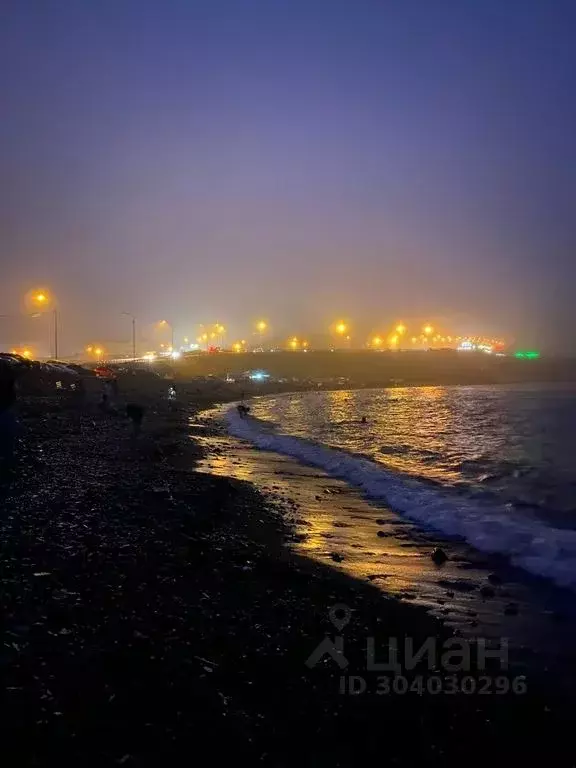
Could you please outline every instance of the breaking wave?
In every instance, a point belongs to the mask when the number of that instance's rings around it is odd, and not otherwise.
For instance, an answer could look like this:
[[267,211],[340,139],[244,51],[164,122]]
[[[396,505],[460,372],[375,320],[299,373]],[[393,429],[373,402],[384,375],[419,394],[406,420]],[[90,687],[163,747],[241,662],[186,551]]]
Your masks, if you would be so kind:
[[540,520],[518,515],[509,506],[480,501],[418,480],[393,471],[369,459],[299,437],[284,434],[266,423],[251,417],[242,419],[234,406],[225,413],[230,433],[261,448],[291,456],[306,464],[315,466],[359,488],[372,500],[384,503],[399,514],[409,518],[428,528],[463,539],[480,551],[507,555],[512,563],[536,575],[551,579],[558,585],[576,589],[576,531],[548,526]]

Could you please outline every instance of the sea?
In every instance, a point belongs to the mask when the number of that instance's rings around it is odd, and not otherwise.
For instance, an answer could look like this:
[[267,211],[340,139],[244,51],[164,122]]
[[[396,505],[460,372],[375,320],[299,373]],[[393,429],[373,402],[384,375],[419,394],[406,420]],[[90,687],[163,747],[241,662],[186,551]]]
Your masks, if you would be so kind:
[[[546,654],[563,674],[569,664],[576,682],[576,503],[576,385],[521,385],[509,386],[440,386],[324,391],[251,397],[249,417],[241,418],[235,404],[226,404],[192,421],[196,436],[206,432],[207,458],[199,469],[247,480],[284,507],[295,534],[290,546],[298,555],[366,582],[386,595],[418,604],[464,634],[473,637],[509,638],[514,647]],[[430,556],[439,547],[449,559],[439,566]]]
[[234,407],[227,411],[229,431],[261,448],[282,452],[359,487],[368,498],[392,507],[394,511],[426,528],[463,539],[479,550],[508,556],[512,563],[562,586],[576,588],[576,386],[522,386],[415,387],[372,390],[316,392],[259,398],[251,402],[251,418],[241,419]]

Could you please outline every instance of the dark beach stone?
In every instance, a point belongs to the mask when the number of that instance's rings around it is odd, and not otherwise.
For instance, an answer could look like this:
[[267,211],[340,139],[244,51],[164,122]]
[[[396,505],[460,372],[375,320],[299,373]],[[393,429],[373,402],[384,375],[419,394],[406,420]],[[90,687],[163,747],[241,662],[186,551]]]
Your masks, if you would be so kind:
[[494,597],[495,595],[495,590],[491,587],[486,585],[482,587],[481,586],[480,593],[482,597],[487,598]]
[[504,614],[508,616],[518,615],[519,611],[518,605],[515,603],[510,603],[505,606],[504,610]]
[[489,583],[493,585],[498,585],[502,584],[502,580],[497,574],[493,573],[492,573],[487,576]]
[[341,554],[337,553],[331,553],[331,559],[336,562],[341,562],[345,559],[344,558]]
[[431,557],[432,561],[437,565],[441,565],[445,563],[448,559],[447,554],[441,548],[437,548],[432,552]]

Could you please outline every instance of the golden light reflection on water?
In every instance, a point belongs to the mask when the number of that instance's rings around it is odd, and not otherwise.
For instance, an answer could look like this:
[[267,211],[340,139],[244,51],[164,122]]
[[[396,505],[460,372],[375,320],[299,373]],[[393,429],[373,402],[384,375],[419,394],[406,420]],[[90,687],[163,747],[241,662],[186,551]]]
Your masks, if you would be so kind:
[[501,415],[503,408],[498,391],[471,387],[427,386],[423,387],[398,387],[376,390],[344,390],[303,394],[258,401],[252,411],[257,418],[275,421],[282,431],[366,456],[394,470],[435,480],[453,482],[459,479],[463,463],[491,455],[503,444],[506,425]]

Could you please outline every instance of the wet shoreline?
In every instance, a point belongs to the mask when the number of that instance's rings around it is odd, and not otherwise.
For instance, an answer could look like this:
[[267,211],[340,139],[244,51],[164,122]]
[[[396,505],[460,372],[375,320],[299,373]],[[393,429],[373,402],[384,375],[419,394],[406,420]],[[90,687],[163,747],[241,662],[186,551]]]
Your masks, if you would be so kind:
[[[3,499],[1,529],[2,639],[2,758],[10,766],[131,766],[186,765],[197,755],[208,754],[216,764],[239,762],[285,768],[296,763],[310,768],[372,764],[456,766],[482,764],[496,754],[502,761],[540,756],[563,768],[572,764],[570,710],[562,696],[534,676],[523,694],[509,689],[501,696],[489,678],[487,696],[457,693],[465,678],[475,686],[488,675],[508,683],[524,670],[491,665],[487,672],[474,661],[458,671],[456,683],[442,666],[431,667],[427,658],[413,667],[392,670],[404,685],[417,687],[383,695],[374,688],[382,674],[367,667],[367,644],[371,639],[383,655],[393,636],[417,649],[430,640],[440,648],[456,633],[410,601],[386,598],[373,582],[362,581],[284,546],[296,534],[292,512],[270,504],[252,484],[194,469],[203,451],[191,434],[189,418],[211,402],[199,392],[173,410],[156,396],[150,397],[142,438],[134,445],[122,414],[105,414],[87,402],[79,408],[57,399],[41,398],[20,404],[26,450],[16,478]],[[346,664],[329,656],[314,660],[317,648],[341,638]],[[354,676],[365,678],[366,695],[352,695],[341,683]],[[432,678],[435,684],[453,686],[439,695],[426,695],[420,688]],[[348,622],[335,622],[334,607],[346,605]]]
[[[193,421],[192,430],[207,453],[199,464],[199,471],[246,480],[283,509],[295,531],[288,545],[293,552],[315,562],[323,563],[358,580],[371,583],[386,595],[421,607],[463,636],[473,640],[478,637],[507,638],[520,656],[542,654],[546,661],[541,663],[560,672],[564,664],[575,665],[573,650],[576,645],[576,610],[572,593],[514,567],[504,558],[478,552],[464,542],[422,528],[383,505],[367,500],[359,490],[315,467],[307,466],[288,456],[258,449],[227,434],[220,409],[200,413]],[[437,547],[448,555],[447,563],[436,565],[430,557]]]

